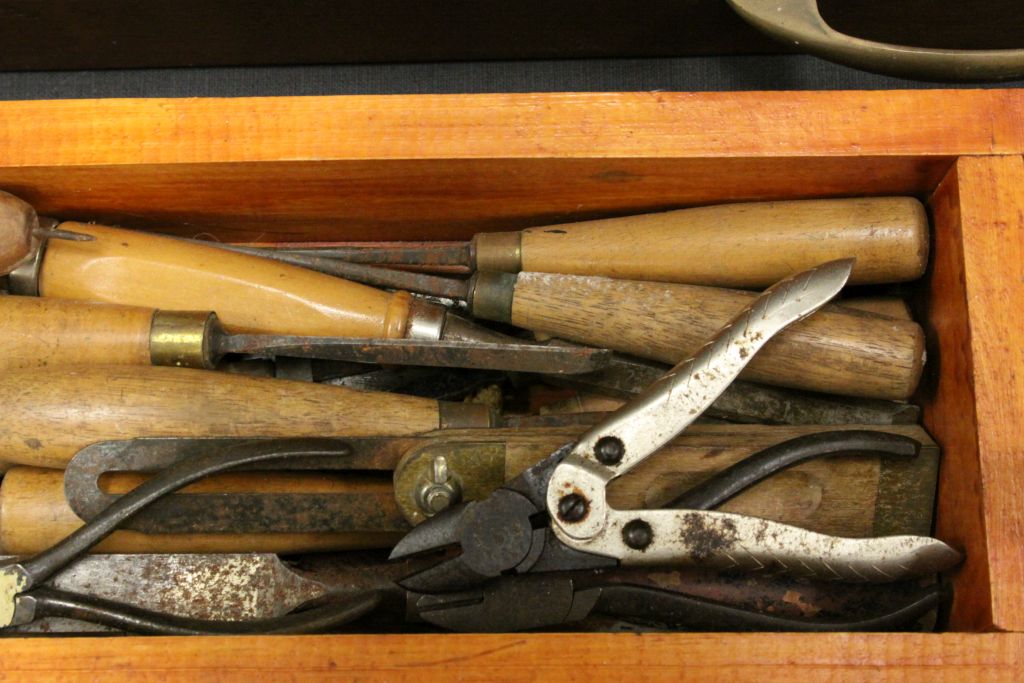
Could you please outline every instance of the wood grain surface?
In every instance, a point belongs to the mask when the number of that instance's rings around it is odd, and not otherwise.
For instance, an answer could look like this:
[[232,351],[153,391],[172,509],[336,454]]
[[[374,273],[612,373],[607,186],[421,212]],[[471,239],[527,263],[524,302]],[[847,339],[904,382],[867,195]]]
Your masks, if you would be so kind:
[[65,223],[62,228],[94,236],[92,241],[53,240],[47,246],[39,276],[39,291],[42,296],[174,310],[215,311],[227,330],[234,332],[377,338],[401,338],[405,336],[411,299],[409,293],[392,293],[276,261],[141,232],[79,223]]
[[74,100],[0,103],[0,188],[18,194],[46,215],[235,241],[280,241],[310,239],[460,239],[482,230],[510,229],[728,201],[893,194],[930,193],[958,154],[998,154],[1024,149],[1024,134],[1016,120],[1024,95],[1014,90],[935,92],[738,93],[640,93],[200,99],[184,100]]
[[1024,534],[1024,512],[1019,493],[1024,485],[1019,456],[1024,438],[1024,352],[1019,317],[1024,308],[1024,161],[1021,157],[962,158],[931,199],[936,233],[934,264],[919,319],[928,320],[929,334],[935,345],[930,355],[937,360],[925,389],[924,422],[944,447],[945,458],[940,483],[937,534],[967,550],[967,561],[958,576],[951,628],[973,630],[997,629],[1018,631],[1024,629],[1024,562],[1019,543]]
[[399,435],[427,432],[439,427],[438,401],[395,394],[364,392],[340,387],[208,371],[165,367],[85,366],[19,369],[0,374],[0,392],[6,403],[0,414],[0,461],[36,466],[61,468],[81,448],[96,441],[144,436],[346,436]]
[[2,296],[0,302],[0,371],[23,368],[81,364],[150,365],[150,331],[154,310],[149,308],[93,303],[27,296]]
[[[757,296],[753,292],[688,285],[542,273],[519,273],[516,283],[511,316],[512,324],[570,340],[674,364],[692,354]],[[916,389],[924,361],[924,336],[919,324],[832,306],[778,333],[753,359],[740,376],[754,382],[829,393],[898,400],[908,398]]]
[[267,681],[372,680],[417,683],[425,680],[466,681],[584,681],[591,683],[639,680],[660,683],[721,681],[761,683],[787,677],[831,683],[858,683],[866,680],[899,683],[961,683],[965,681],[1018,682],[1024,674],[1024,634],[668,634],[527,634],[495,635],[374,635],[227,637],[176,637],[76,639],[7,639],[0,653],[0,680],[58,680],[62,682],[94,681],[100,674],[119,680],[163,681],[214,678],[218,681],[248,683]]
[[920,201],[910,197],[740,203],[532,228],[521,232],[521,271],[559,273],[740,288],[765,288],[784,278],[830,260],[856,257],[849,284],[913,281],[923,274],[927,261],[929,238],[928,220]]
[[[16,466],[5,474],[0,489],[0,552],[25,556],[44,550],[82,526],[82,522],[71,509],[64,496],[64,473],[60,470]],[[328,533],[259,533],[150,534],[121,529],[96,546],[96,552],[113,553],[211,553],[258,552],[299,553],[351,549],[389,547],[401,537],[402,533],[364,532]],[[358,477],[330,478],[310,474],[280,473],[264,474],[234,474],[213,478],[190,490],[197,492],[245,492],[302,491],[312,493],[370,492],[379,494],[390,488],[387,482],[360,481]],[[141,477],[117,474],[119,481],[111,482],[114,492],[126,485],[139,483]]]

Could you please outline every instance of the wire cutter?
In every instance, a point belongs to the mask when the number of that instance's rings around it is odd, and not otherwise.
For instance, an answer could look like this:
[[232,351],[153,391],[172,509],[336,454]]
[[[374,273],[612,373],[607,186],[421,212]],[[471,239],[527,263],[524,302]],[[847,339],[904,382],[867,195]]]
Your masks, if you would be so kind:
[[620,510],[610,508],[605,494],[608,482],[629,472],[697,419],[778,331],[816,311],[839,292],[849,277],[854,259],[833,261],[781,281],[758,297],[695,355],[677,365],[626,406],[482,500],[447,510],[409,532],[390,555],[395,559],[457,545],[462,553],[401,579],[400,584],[411,591],[435,593],[468,589],[499,577],[543,572],[599,569],[635,565],[684,565],[716,570],[780,573],[811,579],[856,582],[887,582],[946,570],[960,562],[960,554],[939,540],[914,535],[858,539],[834,537],[763,519],[702,509]]

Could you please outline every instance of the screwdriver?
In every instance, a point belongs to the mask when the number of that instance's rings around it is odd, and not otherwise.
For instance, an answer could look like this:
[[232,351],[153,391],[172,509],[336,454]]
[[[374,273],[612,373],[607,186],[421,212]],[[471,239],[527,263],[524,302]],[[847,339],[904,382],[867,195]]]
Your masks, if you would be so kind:
[[6,332],[0,339],[0,370],[21,367],[92,363],[138,365],[167,365],[213,369],[228,352],[268,357],[283,356],[386,364],[461,367],[544,373],[582,373],[602,368],[610,359],[611,351],[530,344],[499,344],[479,342],[412,340],[383,340],[281,335],[228,335],[213,312],[195,311],[164,311],[149,308],[21,296],[0,296],[0,325]]
[[763,288],[798,271],[836,258],[857,257],[850,284],[910,281],[922,275],[927,262],[929,234],[926,212],[919,201],[910,197],[884,197],[739,203],[537,227],[515,232],[479,233],[468,243],[379,245],[358,247],[328,247],[306,250],[268,250],[270,257],[311,268],[327,259],[363,264],[435,267],[461,266],[476,271],[561,273],[742,288]]
[[77,451],[96,441],[151,436],[398,436],[424,433],[441,428],[491,427],[497,418],[486,405],[467,403],[452,403],[404,395],[364,391],[335,386],[192,369],[151,366],[64,365],[13,369],[0,373],[0,395],[5,396],[5,408],[0,413],[0,461],[42,467],[63,468]]
[[[750,291],[718,287],[532,272],[506,273],[481,270],[467,281],[353,264],[370,272],[368,281],[425,293],[464,298],[472,316],[516,326],[566,340],[672,364],[697,351],[706,338],[724,325],[757,295]],[[819,392],[891,400],[905,400],[915,392],[924,364],[924,336],[922,328],[911,320],[830,305],[775,336],[746,368],[740,378],[760,383]],[[361,274],[349,271],[348,277],[362,280]]]
[[[8,288],[11,293],[152,307],[167,310],[215,310],[224,326],[231,332],[369,338],[504,342],[508,338],[472,324],[439,304],[412,298],[408,292],[390,293],[257,256],[230,252],[206,244],[140,232],[83,223],[62,223],[58,229],[87,237],[80,241],[62,239],[41,241],[21,264],[0,261],[0,273],[9,269]],[[57,227],[53,219],[38,219],[32,207],[11,195],[0,192],[0,242],[25,243],[24,237],[40,227]]]

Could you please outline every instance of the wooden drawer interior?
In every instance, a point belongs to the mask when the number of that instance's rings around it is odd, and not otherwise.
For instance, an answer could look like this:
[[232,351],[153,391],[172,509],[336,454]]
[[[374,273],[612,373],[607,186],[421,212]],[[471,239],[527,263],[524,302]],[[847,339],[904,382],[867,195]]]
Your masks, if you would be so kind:
[[[742,150],[722,155],[714,130],[701,133],[717,152],[702,154],[696,143],[672,153],[597,154],[577,139],[569,152],[557,137],[536,140],[537,150],[504,155],[483,141],[481,154],[468,154],[465,140],[447,155],[439,143],[424,152],[394,141],[386,158],[366,158],[389,144],[388,139],[351,145],[351,154],[274,154],[172,153],[162,162],[156,153],[121,151],[112,156],[79,154],[64,164],[24,151],[17,164],[0,156],[0,187],[33,203],[42,214],[222,240],[255,242],[408,239],[464,239],[477,232],[730,201],[901,194],[912,194],[927,202],[933,223],[932,262],[926,277],[908,288],[928,338],[928,363],[919,396],[926,427],[943,449],[936,523],[937,536],[966,551],[967,561],[952,577],[955,595],[948,628],[952,633],[1024,630],[1024,563],[1019,542],[1024,513],[1018,497],[1023,477],[1017,464],[1024,439],[1024,369],[1016,311],[1024,310],[1024,161],[1016,154],[975,154],[967,143],[881,152],[881,143],[824,154],[814,141],[786,140],[787,152]],[[785,667],[783,652],[840,662],[846,647],[884,659],[884,648],[897,648],[908,657],[970,661],[974,650],[1001,662],[1015,657],[1019,640],[957,640],[949,635],[834,636],[665,634],[643,636],[630,642],[628,658],[643,652],[651,666],[685,666],[688,648],[711,661],[738,666],[756,653]],[[398,665],[419,652],[435,672],[452,656],[480,651],[488,661],[509,663],[503,647],[546,657],[565,647],[563,667],[622,643],[621,636],[333,636],[274,639],[212,639],[213,648],[243,658],[266,646],[273,651],[359,653],[364,648],[388,648],[391,659],[368,655],[375,671]],[[170,651],[195,654],[202,645],[173,639],[151,639]],[[140,656],[154,646],[135,638],[120,657]],[[71,650],[95,647],[87,641],[64,641]],[[718,124],[721,136],[728,136],[727,121]],[[339,104],[332,115],[352,114]]]

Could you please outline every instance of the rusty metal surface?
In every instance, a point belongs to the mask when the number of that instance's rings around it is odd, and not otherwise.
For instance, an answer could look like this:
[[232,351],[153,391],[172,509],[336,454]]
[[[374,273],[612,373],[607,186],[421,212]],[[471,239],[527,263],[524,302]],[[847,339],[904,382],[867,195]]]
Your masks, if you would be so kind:
[[252,247],[228,245],[214,242],[198,241],[196,243],[270,259],[337,277],[360,282],[368,285],[385,288],[407,290],[451,298],[465,299],[468,294],[468,281],[457,278],[440,277],[428,274],[392,269],[313,254]]
[[570,374],[590,372],[605,366],[611,359],[611,351],[595,348],[459,340],[361,339],[352,338],[237,334],[220,336],[213,347],[219,355],[234,353],[275,357],[282,356],[388,365],[407,365],[497,370],[551,374]]
[[[390,475],[407,446],[408,440],[372,439],[340,439],[353,448],[352,456],[295,458],[285,467],[279,463],[245,468],[252,470],[281,470],[341,471],[353,473],[380,472],[384,478],[351,492],[338,493],[176,493],[153,503],[151,507],[124,524],[122,528],[151,533],[218,533],[325,532],[405,532],[409,526],[394,500]],[[209,438],[200,439],[149,438],[96,444],[80,451],[69,464],[65,473],[65,495],[74,513],[88,522],[121,496],[104,492],[99,479],[107,472],[158,472],[180,461],[196,446],[210,452],[244,442],[270,442],[274,439]]]
[[376,265],[400,265],[417,266],[425,268],[440,268],[462,267],[468,270],[471,264],[470,243],[466,242],[377,242],[304,248],[289,244],[279,248],[263,248],[278,253],[342,260],[352,263]]
[[[177,616],[235,621],[280,616],[325,593],[326,587],[315,580],[292,571],[274,554],[151,554],[147,555],[93,555],[84,557],[53,577],[46,585],[58,589],[121,602]],[[45,619],[13,630],[24,633],[108,631],[103,627],[62,619]]]

